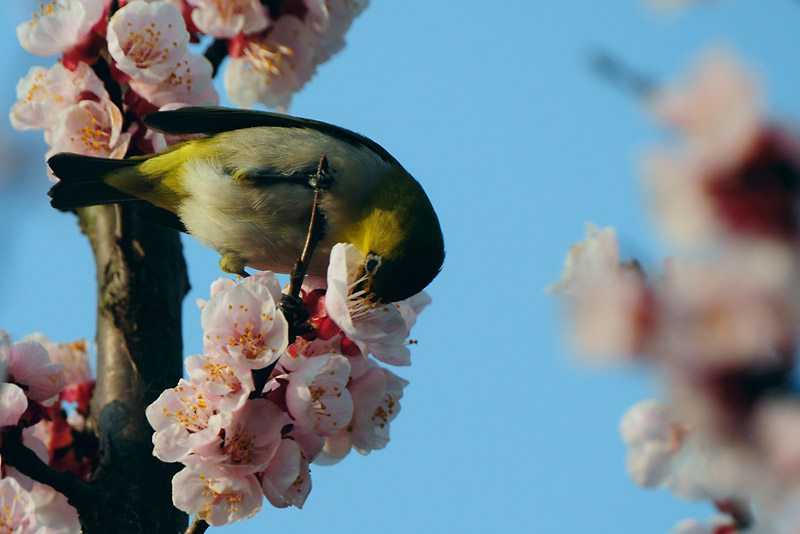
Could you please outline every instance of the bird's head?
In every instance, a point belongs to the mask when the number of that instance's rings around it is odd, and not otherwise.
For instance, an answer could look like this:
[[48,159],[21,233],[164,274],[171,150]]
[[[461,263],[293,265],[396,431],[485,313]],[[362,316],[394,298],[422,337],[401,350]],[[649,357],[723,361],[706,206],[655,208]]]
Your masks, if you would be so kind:
[[400,301],[419,293],[434,279],[441,269],[444,259],[444,243],[439,221],[427,196],[418,182],[399,166],[387,174],[365,204],[365,208],[345,234],[347,241],[352,243],[360,250],[364,257],[359,278],[364,277],[364,287],[371,300],[384,303]]

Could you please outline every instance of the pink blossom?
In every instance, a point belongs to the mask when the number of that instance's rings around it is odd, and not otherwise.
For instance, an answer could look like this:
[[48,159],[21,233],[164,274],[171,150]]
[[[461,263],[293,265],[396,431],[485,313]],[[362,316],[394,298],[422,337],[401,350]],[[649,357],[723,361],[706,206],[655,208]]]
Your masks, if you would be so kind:
[[72,71],[67,69],[60,63],[56,63],[49,69],[37,66],[32,67],[26,76],[19,81],[16,88],[17,100],[10,112],[10,119],[14,129],[23,130],[53,128],[61,111],[82,100],[89,99],[103,100],[109,98],[102,82],[90,67],[84,63],[79,63],[76,69]]
[[120,159],[124,157],[131,139],[131,134],[127,132],[122,133],[123,118],[119,109],[108,98],[97,102],[88,100],[84,100],[65,109],[59,116],[59,122],[54,128],[49,140],[51,147],[48,156],[60,152],[69,152],[101,157],[106,157]]
[[[409,383],[387,370],[376,365],[352,382],[348,387],[354,404],[352,423],[340,434],[349,437],[352,447],[362,454],[369,454],[372,450],[383,449],[389,441],[389,424],[398,416],[400,409],[399,401],[402,397],[404,387]],[[341,451],[342,447],[336,448]]]
[[164,80],[157,82],[130,80],[130,88],[155,107],[162,108],[167,105],[179,103],[196,106],[219,105],[219,97],[212,82],[212,67],[210,61],[203,56],[187,52],[177,63],[174,69]]
[[156,83],[167,79],[186,55],[189,36],[181,13],[173,6],[165,2],[146,3],[138,0],[130,2],[114,14],[109,21],[107,36],[109,52],[116,62],[117,68],[135,80],[147,83]]
[[232,413],[221,411],[217,405],[219,397],[206,391],[202,383],[195,383],[180,379],[178,386],[164,391],[154,403],[147,407],[146,414],[149,423],[156,431],[153,437],[154,455],[166,462],[180,461],[198,448],[218,440],[219,432],[231,422]]
[[639,403],[630,408],[622,418],[620,428],[623,440],[629,446],[627,462],[628,473],[637,484],[647,487],[657,487],[663,485],[671,474],[674,459],[680,451],[686,431],[683,427],[675,423],[668,407],[653,400],[648,400]]
[[[82,531],[77,511],[74,507],[69,504],[66,497],[45,484],[35,483],[30,493],[35,505],[35,514],[39,524],[55,533],[64,534],[80,534]],[[36,534],[43,534],[41,527]]]
[[20,24],[17,28],[17,35],[22,46],[30,52],[42,56],[60,54],[80,44],[87,36],[95,24],[99,22],[105,11],[106,0],[53,0],[41,5],[39,11],[34,13],[31,21]]
[[651,102],[657,116],[684,134],[675,148],[654,150],[645,158],[644,175],[653,192],[654,205],[665,230],[682,245],[696,246],[725,234],[762,236],[794,241],[798,234],[797,195],[786,173],[800,174],[800,140],[786,129],[766,125],[759,88],[751,76],[730,53],[716,50],[708,54],[689,83],[683,88],[662,90],[654,95]]
[[17,424],[21,416],[27,408],[28,404],[27,398],[24,391],[16,384],[2,383],[0,386],[0,427],[13,426]]
[[346,427],[350,422],[353,415],[353,402],[350,394],[346,388],[350,373],[350,366],[346,357],[334,354],[326,354],[310,358],[300,356],[297,368],[282,377],[288,380],[286,395],[286,403],[290,414],[302,430],[320,435],[331,435]]
[[677,128],[685,134],[688,142],[687,149],[697,154],[715,166],[723,168],[731,164],[735,164],[754,139],[762,125],[763,105],[760,88],[756,80],[731,52],[723,49],[712,49],[700,60],[687,80],[676,87],[659,90],[651,98],[650,104],[657,117]]
[[69,343],[56,343],[52,341],[46,336],[40,333],[35,333],[24,338],[24,340],[37,342],[45,348],[53,362],[60,362],[64,365],[65,385],[74,385],[92,381],[93,378],[86,341],[82,339]]
[[264,399],[253,399],[248,401],[240,411],[235,413],[230,424],[226,425],[220,435],[221,442],[213,441],[197,447],[193,451],[196,455],[183,459],[184,463],[192,465],[203,465],[199,469],[210,474],[238,477],[262,471],[267,465],[275,454],[281,441],[281,431],[289,421],[285,413],[272,402]]
[[548,292],[569,298],[571,316],[578,348],[591,354],[594,362],[605,363],[623,356],[633,355],[641,351],[649,333],[651,310],[650,296],[637,263],[625,264],[620,261],[615,231],[612,227],[601,229],[591,223],[586,225],[587,238],[572,246],[567,256],[560,281],[546,288]]
[[756,361],[766,362],[772,359],[769,348],[781,349],[789,344],[795,333],[795,325],[800,313],[792,296],[797,283],[794,279],[796,266],[791,250],[768,243],[728,249],[721,261],[703,265],[686,265],[675,262],[671,263],[659,291],[659,304],[660,324],[653,351],[670,362],[692,367],[733,366]]
[[263,474],[262,483],[262,491],[272,505],[279,508],[283,508],[291,505],[301,509],[311,489],[311,481],[308,460],[296,442],[289,439],[283,439],[277,453]]
[[29,399],[47,404],[55,401],[59,392],[64,388],[65,381],[62,363],[52,363],[45,348],[36,342],[28,341],[22,341],[13,344],[5,350],[0,350],[0,360],[8,368],[9,381],[23,386]]
[[195,514],[213,526],[222,526],[254,516],[261,509],[262,491],[255,474],[236,477],[213,476],[191,467],[186,467],[172,478],[173,503],[179,509],[189,514]]
[[250,107],[257,103],[284,111],[289,107],[293,94],[305,85],[313,76],[316,63],[314,56],[315,39],[311,31],[296,17],[288,13],[278,18],[266,36],[246,41],[242,55],[232,58],[225,72],[224,85],[229,99],[241,107]]
[[218,38],[232,38],[240,34],[249,34],[261,32],[266,29],[269,23],[266,10],[259,0],[188,0],[189,4],[195,6],[191,14],[192,20],[199,30],[205,34]]
[[651,400],[634,405],[623,417],[620,427],[624,441],[629,446],[627,464],[629,475],[638,484],[647,487],[668,487],[677,497],[696,500],[725,500],[745,498],[749,490],[758,487],[762,478],[759,460],[745,449],[719,440],[710,434],[691,427],[676,418],[672,409]]
[[185,362],[186,371],[193,383],[203,383],[206,390],[213,395],[218,397],[216,404],[221,411],[230,412],[235,412],[243,406],[254,387],[250,369],[227,365],[211,357],[203,355],[194,355],[187,358]]
[[31,495],[13,478],[7,477],[0,480],[0,523],[6,532],[17,534],[34,534],[38,526],[35,511],[35,505]]
[[207,352],[215,357],[219,357],[231,364],[254,369],[261,369],[275,362],[288,345],[288,325],[283,315],[276,307],[280,297],[280,286],[273,273],[266,271],[250,277],[235,286],[218,292],[211,299],[203,308],[201,318],[205,334],[204,346]]
[[383,304],[370,302],[364,292],[357,289],[364,280],[357,279],[365,258],[353,244],[340,244],[334,246],[331,252],[328,274],[328,288],[325,300],[325,307],[330,317],[355,344],[365,353],[369,353],[379,360],[392,365],[410,365],[410,352],[405,343],[409,333],[399,305],[395,303]]
[[756,414],[756,436],[771,469],[779,478],[790,484],[800,482],[800,403],[787,399],[777,399],[764,402],[759,408]]
[[[340,51],[345,45],[344,36],[349,29],[356,17],[360,15],[369,4],[369,0],[327,0],[323,3],[327,6],[327,17],[322,20],[322,24],[314,26],[319,39],[318,49],[320,57],[319,62],[325,61],[331,56]],[[322,3],[321,0],[312,0],[308,3],[310,11],[314,12],[311,5]]]
[[[671,534],[735,534],[739,531],[733,518],[727,515],[719,515],[713,517],[710,524],[705,524],[699,521],[692,519],[683,520],[677,524]],[[751,533],[750,528],[746,532]]]

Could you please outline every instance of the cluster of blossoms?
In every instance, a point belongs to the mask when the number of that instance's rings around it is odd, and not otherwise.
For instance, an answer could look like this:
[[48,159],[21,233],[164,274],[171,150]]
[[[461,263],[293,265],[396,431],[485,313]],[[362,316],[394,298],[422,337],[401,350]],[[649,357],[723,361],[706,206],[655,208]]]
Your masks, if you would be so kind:
[[[10,113],[11,124],[18,130],[42,130],[50,147],[47,157],[59,151],[122,159],[134,144],[140,153],[151,153],[167,146],[164,137],[147,130],[137,120],[148,112],[191,105],[217,105],[220,100],[211,78],[226,52],[231,58],[225,72],[225,88],[231,101],[247,108],[257,103],[286,110],[294,93],[313,77],[316,67],[344,47],[344,36],[354,19],[366,6],[369,0],[288,0],[262,3],[258,0],[52,0],[16,29],[23,48],[42,56],[60,55],[59,61],[49,68],[36,66],[17,84],[17,99]],[[207,57],[191,52],[187,44],[205,39],[214,38]]]
[[568,299],[576,339],[583,352],[603,362],[648,361],[666,383],[669,396],[665,401],[647,400],[632,407],[621,420],[621,434],[629,448],[627,464],[630,477],[641,486],[667,488],[681,498],[712,501],[721,513],[708,525],[690,519],[676,526],[675,534],[796,533],[800,528],[800,392],[793,382],[800,321],[800,270],[798,212],[800,197],[800,141],[787,126],[765,120],[757,81],[728,53],[714,50],[705,57],[689,80],[675,87],[658,90],[650,98],[651,109],[677,136],[673,147],[655,150],[645,158],[645,177],[661,227],[674,245],[674,256],[665,262],[661,276],[650,280],[636,261],[622,262],[613,228],[588,227],[587,239],[571,248],[561,279],[548,290]]
[[364,257],[353,245],[338,244],[333,248],[327,279],[308,278],[300,292],[312,329],[288,343],[288,324],[278,306],[282,296],[279,282],[272,272],[260,272],[240,282],[222,278],[212,284],[210,301],[199,300],[204,332],[204,354],[191,356],[185,361],[189,380],[181,379],[177,387],[165,391],[145,412],[154,430],[154,455],[166,462],[181,462],[185,467],[173,478],[173,501],[176,507],[213,525],[223,525],[253,516],[262,506],[263,495],[275,507],[303,506],[311,487],[309,463],[333,464],[354,449],[363,454],[385,447],[389,439],[389,423],[398,415],[400,402],[406,382],[368,357],[393,365],[410,365],[410,355],[406,340],[419,312],[431,301],[424,292],[402,302],[384,305],[367,302],[360,288]]
[[[0,389],[0,440],[11,439],[9,433],[16,432],[25,446],[35,452],[39,459],[59,471],[69,471],[85,481],[98,461],[97,442],[85,428],[91,394],[94,387],[86,345],[83,341],[56,344],[39,333],[12,344],[6,332],[0,329],[0,376],[4,377]],[[62,495],[49,486],[33,480],[10,465],[0,455],[0,525],[5,533],[32,534],[80,533],[81,529],[77,512]]]

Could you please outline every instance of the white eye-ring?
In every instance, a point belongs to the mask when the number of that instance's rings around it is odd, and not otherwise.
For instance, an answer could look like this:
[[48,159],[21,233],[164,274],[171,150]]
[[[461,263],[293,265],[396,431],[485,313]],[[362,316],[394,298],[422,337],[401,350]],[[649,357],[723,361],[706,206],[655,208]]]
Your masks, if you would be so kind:
[[364,265],[365,272],[370,275],[375,275],[380,267],[382,262],[382,257],[374,253],[371,252],[367,254]]

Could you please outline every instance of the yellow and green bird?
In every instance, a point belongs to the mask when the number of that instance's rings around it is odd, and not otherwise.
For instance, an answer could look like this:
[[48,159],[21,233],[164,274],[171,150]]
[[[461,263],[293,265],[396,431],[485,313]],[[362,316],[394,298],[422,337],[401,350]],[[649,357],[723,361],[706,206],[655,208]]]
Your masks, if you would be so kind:
[[244,267],[288,273],[301,253],[309,228],[309,220],[314,202],[314,183],[323,155],[327,160],[327,186],[320,198],[319,209],[324,218],[321,237],[307,271],[310,275],[325,275],[330,249],[337,243],[353,243],[370,261],[365,269],[368,276],[367,289],[383,302],[399,301],[419,292],[435,278],[445,260],[443,238],[437,215],[421,186],[387,151],[373,141],[349,130],[322,122],[273,113],[212,107],[192,107],[149,114],[143,120],[150,129],[173,135],[205,134],[200,138],[179,143],[159,153],[118,160],[63,153],[51,157],[48,162],[59,181],[50,191],[52,206],[62,210],[107,203],[145,201],[152,205],[153,219],[180,229],[222,254],[220,265],[225,272],[245,274]]

